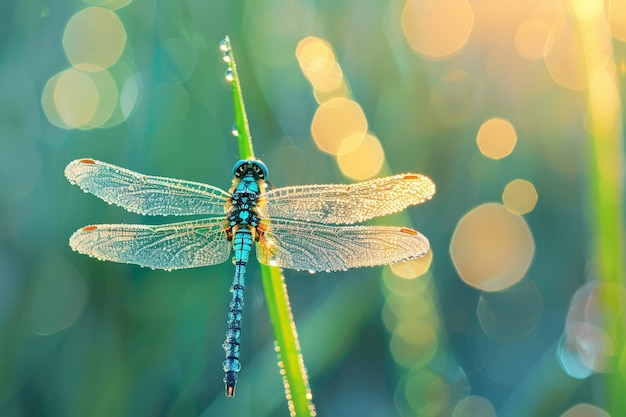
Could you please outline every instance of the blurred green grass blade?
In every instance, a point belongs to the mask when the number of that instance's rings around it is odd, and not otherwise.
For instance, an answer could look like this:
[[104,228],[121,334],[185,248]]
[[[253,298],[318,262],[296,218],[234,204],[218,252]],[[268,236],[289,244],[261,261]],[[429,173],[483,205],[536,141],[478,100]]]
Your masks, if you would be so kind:
[[[591,198],[591,213],[589,217],[594,245],[594,254],[598,260],[598,276],[600,280],[624,286],[624,203],[623,199],[624,175],[624,161],[622,131],[621,108],[615,59],[607,20],[603,18],[591,19],[582,12],[578,19],[585,57],[588,81],[588,117],[591,123],[589,168],[587,184]],[[611,332],[614,350],[619,357],[626,346],[626,308],[614,294],[604,293],[602,310],[609,323],[612,317],[621,317],[616,327],[607,330]],[[626,416],[626,402],[624,378],[618,369],[613,369],[608,378],[608,410],[612,416]]]
[[[285,393],[291,415],[299,417],[311,417],[316,414],[308,381],[308,377],[301,352],[295,324],[291,312],[287,290],[283,277],[278,268],[260,264],[264,292],[267,302],[269,314],[279,358],[279,364],[283,378]],[[224,59],[228,66],[226,77],[228,81],[232,83],[234,104],[235,121],[240,155],[242,159],[254,158],[252,142],[234,55],[232,49],[229,38],[227,37],[220,43],[220,48],[224,54]]]

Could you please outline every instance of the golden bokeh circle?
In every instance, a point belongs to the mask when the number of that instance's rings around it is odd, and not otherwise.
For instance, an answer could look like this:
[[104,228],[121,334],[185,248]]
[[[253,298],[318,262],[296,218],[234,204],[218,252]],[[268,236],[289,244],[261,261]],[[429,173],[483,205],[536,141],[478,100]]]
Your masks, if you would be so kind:
[[63,37],[63,47],[70,62],[79,69],[87,71],[97,71],[111,66],[117,62],[123,52],[126,41],[126,32],[122,23],[117,14],[110,10],[98,7],[89,7],[79,11],[68,20]]
[[59,115],[62,120],[68,127],[75,128],[81,128],[86,126],[90,123],[97,111],[100,100],[98,89],[92,77],[87,73],[73,68],[71,68],[62,72],[56,80],[56,84],[54,88],[54,104]]
[[517,142],[517,135],[513,126],[510,122],[504,119],[495,117],[488,120],[483,123],[479,129],[476,140],[481,153],[486,156],[493,159],[501,159],[511,154]]
[[534,209],[538,199],[538,195],[534,186],[531,182],[521,179],[515,179],[507,184],[503,192],[502,198],[504,206],[512,213],[520,215],[528,213]]
[[401,20],[403,32],[412,49],[418,53],[431,58],[440,59],[458,52],[466,43],[472,30],[474,22],[474,16],[469,3],[465,0],[408,0],[405,4]]
[[[311,132],[314,140],[319,149],[332,155],[337,155],[341,152],[348,152],[357,148],[365,137],[368,126],[364,113],[360,105],[351,99],[343,98],[334,98],[322,103],[318,108],[314,116],[311,126]],[[349,147],[344,141],[349,140]]]
[[453,263],[462,280],[469,285],[485,291],[498,291],[511,286],[523,278],[529,266],[534,254],[534,242],[531,232],[523,218],[508,212],[502,204],[488,203],[475,208],[461,218],[453,234],[450,247],[450,251]]
[[[378,139],[373,135],[368,133],[362,139],[359,133],[355,139],[344,140],[340,148],[337,157],[337,162],[341,171],[346,177],[357,180],[365,180],[377,175],[383,165],[384,159],[384,152]],[[360,140],[358,147],[346,152],[342,151],[344,147],[353,147],[352,140]]]

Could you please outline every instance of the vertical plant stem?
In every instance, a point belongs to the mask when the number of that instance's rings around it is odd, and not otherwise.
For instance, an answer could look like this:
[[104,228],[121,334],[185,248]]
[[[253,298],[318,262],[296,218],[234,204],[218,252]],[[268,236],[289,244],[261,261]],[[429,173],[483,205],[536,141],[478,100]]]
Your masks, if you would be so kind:
[[233,96],[235,125],[236,129],[233,129],[233,133],[237,135],[240,157],[243,159],[254,158],[254,154],[251,136],[240,83],[238,76],[236,63],[235,59],[228,36],[220,43],[220,49],[223,53],[223,58],[227,65],[226,79],[231,83]]
[[[312,417],[316,415],[306,370],[301,352],[294,320],[292,315],[287,291],[283,276],[278,268],[260,264],[264,291],[278,355],[280,372],[283,377],[286,398],[291,416],[304,417]],[[240,158],[245,159],[254,158],[252,142],[234,55],[227,36],[220,45],[225,61],[228,66],[226,77],[232,84],[236,130],[240,154]]]
[[[624,160],[622,134],[621,103],[610,31],[605,12],[590,15],[589,10],[575,9],[583,44],[588,81],[588,119],[591,123],[589,172],[588,185],[592,199],[591,229],[595,246],[594,253],[598,260],[598,275],[600,280],[623,287],[625,278],[624,253],[624,205],[623,196]],[[615,322],[613,318],[619,317],[616,327],[607,330],[612,332],[613,347],[618,356],[623,353],[625,346],[625,327],[626,307],[620,303],[620,298],[614,291],[608,290],[603,295],[603,310],[608,323]],[[626,396],[624,396],[624,375],[614,369],[612,373],[607,374],[608,382],[608,410],[611,416],[626,416]],[[603,287],[608,288],[615,287],[610,284]]]

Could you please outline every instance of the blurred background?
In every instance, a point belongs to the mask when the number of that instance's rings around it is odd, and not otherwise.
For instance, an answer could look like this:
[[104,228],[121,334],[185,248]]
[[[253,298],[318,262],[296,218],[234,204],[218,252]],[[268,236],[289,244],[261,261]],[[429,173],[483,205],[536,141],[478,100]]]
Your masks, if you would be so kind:
[[328,274],[284,271],[317,412],[321,416],[404,417],[623,416],[626,363],[621,309],[624,304],[623,194],[622,83],[626,69],[626,2],[619,0],[444,0],[334,1],[75,0],[66,2],[4,1],[0,6],[0,348],[0,416],[288,416],[256,260],[248,265],[241,353],[243,367],[234,399],[225,399],[221,363],[233,265],[167,272],[99,261],[71,252],[67,239],[76,229],[91,223],[162,223],[170,219],[144,218],[98,200],[66,182],[62,170],[72,159],[91,157],[144,173],[204,182],[227,189],[238,148],[231,134],[233,120],[232,99],[218,42],[229,34],[235,52],[257,157],[268,165],[273,186],[316,183],[347,183],[395,173],[418,172],[433,178],[438,192],[431,201],[372,223],[414,227],[429,238],[433,250],[418,262]]

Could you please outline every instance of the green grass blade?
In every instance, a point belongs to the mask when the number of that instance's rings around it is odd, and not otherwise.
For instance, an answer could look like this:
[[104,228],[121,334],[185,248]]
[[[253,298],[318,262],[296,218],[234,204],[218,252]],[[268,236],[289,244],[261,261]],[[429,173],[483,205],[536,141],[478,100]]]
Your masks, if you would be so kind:
[[[292,315],[287,291],[283,276],[277,267],[272,267],[265,265],[260,265],[264,292],[267,302],[268,310],[275,340],[276,348],[290,414],[299,417],[311,417],[316,415],[306,370],[301,352],[294,320]],[[220,44],[220,48],[224,54],[224,60],[228,66],[226,77],[233,87],[234,110],[240,158],[245,159],[254,158],[253,147],[234,55],[229,40],[227,36]]]
[[240,83],[235,59],[228,36],[220,43],[220,49],[223,53],[223,60],[227,63],[226,80],[230,82],[232,87],[234,106],[234,114],[236,130],[233,130],[238,140],[240,158],[245,159],[254,158],[254,154],[251,136]]
[[[618,78],[610,33],[607,20],[602,12],[593,18],[585,14],[583,10],[576,9],[584,51],[586,68],[588,76],[588,120],[590,124],[589,169],[587,182],[591,203],[590,228],[594,244],[594,255],[598,258],[597,273],[600,280],[623,287],[626,269],[624,263],[624,203],[623,199],[624,179],[624,161],[622,132],[621,107],[618,85]],[[626,346],[626,306],[620,302],[620,297],[612,291],[608,290],[602,294],[603,300],[602,306],[607,325],[607,331],[611,334],[614,350],[619,357]],[[622,374],[615,368],[607,376],[608,383],[607,396],[608,410],[612,416],[626,416],[626,388]],[[614,317],[621,318],[615,322]]]

